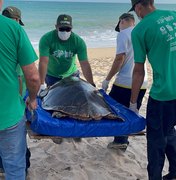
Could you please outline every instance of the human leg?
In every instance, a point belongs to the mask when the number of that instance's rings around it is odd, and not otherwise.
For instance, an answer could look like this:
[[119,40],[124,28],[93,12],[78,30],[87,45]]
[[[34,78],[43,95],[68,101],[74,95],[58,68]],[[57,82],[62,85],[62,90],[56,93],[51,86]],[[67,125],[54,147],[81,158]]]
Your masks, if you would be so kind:
[[166,154],[167,157],[169,162],[169,173],[164,176],[163,175],[163,180],[176,180],[176,132],[174,127],[173,129],[170,133],[170,135],[168,135],[167,139]]
[[[118,102],[123,105],[127,107],[129,107],[131,94],[131,89],[127,88],[120,87],[115,85],[114,84],[109,94],[110,98],[111,97]],[[115,149],[119,148],[126,149],[129,143],[128,138],[128,136],[116,136],[115,138],[114,136],[114,141],[108,144],[108,148],[115,148]],[[139,109],[141,106],[143,97],[144,97],[146,90],[147,89],[143,89],[142,91],[141,89],[137,100],[137,108]]]
[[[31,153],[29,149],[30,148],[27,148],[26,153],[26,174],[28,170],[28,169],[30,166],[30,161]],[[4,172],[4,168],[2,163],[2,159],[0,156],[0,172]]]
[[11,127],[4,130],[0,131],[0,155],[2,158],[2,162],[5,172],[5,174],[6,180],[12,180],[16,179],[21,180],[25,180],[26,175],[25,174],[26,163],[25,159],[26,147],[26,134],[25,121],[23,117],[22,120],[14,126]]
[[[113,85],[111,90],[109,94],[110,98],[111,97],[119,103],[127,107],[129,107],[129,104],[131,91],[130,89],[124,88],[114,85]],[[118,149],[126,149],[129,143],[128,138],[128,136],[115,136],[113,142],[110,142],[107,147],[109,148]]]
[[150,97],[149,98],[147,108],[147,118],[146,116],[147,124],[147,137],[146,135],[147,141],[147,148],[148,164],[147,168],[148,172],[149,180],[161,180],[162,178],[162,170],[164,165],[165,157],[166,139],[165,140],[162,124],[162,115],[160,115],[160,114],[162,110],[160,103],[158,101],[154,100]]
[[30,161],[31,153],[29,148],[27,146],[26,153],[26,175],[28,170],[28,169],[30,166]]
[[59,78],[48,75],[46,75],[45,81],[47,85],[47,86],[51,86],[62,79],[63,78]]
[[167,137],[166,155],[169,162],[169,173],[162,178],[166,180],[172,179],[176,179],[176,132],[175,128],[173,128],[170,133]]
[[0,173],[3,173],[4,171],[4,170],[2,162],[2,158],[0,156]]
[[176,175],[174,175],[170,173],[166,174],[168,175],[163,176],[163,180],[176,180]]
[[[175,145],[176,147],[175,138],[175,132],[174,127],[175,123],[174,120],[175,116],[176,115],[172,116],[170,109],[172,109],[172,107],[167,103],[163,101],[157,101],[149,97],[147,108],[147,118],[146,116],[147,124],[147,146],[148,164],[148,168],[147,166],[148,172],[149,180],[161,180],[162,178],[162,170],[164,165],[165,157],[165,153],[171,157],[168,158],[169,162],[169,170],[172,169],[172,171],[176,172],[175,169],[175,161],[176,156]],[[176,111],[172,111],[175,112],[172,114],[176,114]],[[169,151],[169,155],[168,153],[167,151]]]
[[[45,80],[45,81],[48,87],[49,86],[50,86],[56,83],[56,82],[60,82],[58,81],[62,80],[62,77],[58,77],[60,78],[52,76],[51,76],[47,74]],[[77,71],[72,74],[71,76],[78,77],[80,76],[80,73],[78,69]]]
[[[165,153],[166,153],[167,158],[169,162],[169,173],[162,178],[166,179],[176,179],[176,131],[174,127],[174,126],[176,123],[176,100],[172,100],[174,101],[169,101],[165,102],[165,106],[164,108],[166,112],[165,112],[164,116],[166,120],[164,123],[164,125],[164,126],[168,127],[165,131],[167,135],[167,144]],[[165,125],[165,124],[169,124],[167,125]]]

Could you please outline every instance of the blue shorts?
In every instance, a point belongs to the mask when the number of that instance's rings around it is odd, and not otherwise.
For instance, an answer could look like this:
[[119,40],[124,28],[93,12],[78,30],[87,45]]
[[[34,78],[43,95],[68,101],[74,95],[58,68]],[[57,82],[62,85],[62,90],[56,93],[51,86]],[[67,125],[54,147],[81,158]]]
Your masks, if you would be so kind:
[[[47,86],[51,86],[57,82],[63,79],[63,77],[57,77],[51,76],[47,74],[45,80],[45,81],[47,85]],[[70,76],[74,76],[79,77],[80,74],[79,71],[77,71]]]

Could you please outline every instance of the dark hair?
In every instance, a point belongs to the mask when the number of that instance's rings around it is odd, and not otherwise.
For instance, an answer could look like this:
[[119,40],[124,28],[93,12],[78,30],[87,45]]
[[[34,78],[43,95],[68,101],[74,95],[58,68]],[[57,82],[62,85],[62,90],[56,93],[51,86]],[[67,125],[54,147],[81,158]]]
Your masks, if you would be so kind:
[[153,5],[154,4],[154,0],[140,0],[141,5],[145,7],[150,6],[148,5]]

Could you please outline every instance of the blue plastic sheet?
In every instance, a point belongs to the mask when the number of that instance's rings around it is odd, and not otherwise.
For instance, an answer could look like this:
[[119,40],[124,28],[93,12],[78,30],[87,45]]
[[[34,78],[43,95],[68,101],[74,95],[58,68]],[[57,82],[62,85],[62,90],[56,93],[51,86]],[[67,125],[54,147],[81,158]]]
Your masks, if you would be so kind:
[[47,135],[51,136],[70,137],[104,137],[111,136],[128,135],[134,133],[136,133],[145,129],[146,122],[144,118],[142,116],[138,115],[130,110],[124,106],[118,103],[109,96],[102,90],[99,90],[102,95],[103,95],[105,100],[116,114],[125,120],[124,122],[120,122],[117,120],[106,119],[98,120],[83,121],[71,118],[53,118],[50,113],[41,108],[41,100],[42,99],[38,98],[38,104],[39,104],[38,108],[34,111],[33,115],[27,110],[26,109],[26,114],[27,120],[31,122],[31,130],[39,134]]

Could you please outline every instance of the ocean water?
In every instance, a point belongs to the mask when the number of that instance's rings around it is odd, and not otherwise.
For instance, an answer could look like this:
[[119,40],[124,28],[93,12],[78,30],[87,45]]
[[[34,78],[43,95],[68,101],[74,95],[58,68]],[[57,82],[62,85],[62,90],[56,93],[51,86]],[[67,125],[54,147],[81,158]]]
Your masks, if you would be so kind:
[[[72,16],[73,20],[73,31],[81,36],[85,41],[88,47],[115,47],[115,44],[117,33],[114,29],[118,21],[118,17],[123,13],[128,11],[131,5],[127,3],[95,3],[89,2],[91,3],[85,2],[65,2],[43,1],[24,1],[16,0],[18,1],[10,0],[4,0],[3,8],[10,5],[18,7],[22,13],[22,19],[25,25],[24,27],[29,37],[31,42],[35,49],[38,49],[39,40],[43,34],[55,28],[56,20],[59,14],[68,14]],[[159,4],[155,7],[162,9],[167,9],[174,10],[176,5],[168,4]],[[138,20],[136,16],[136,23],[138,23]]]

